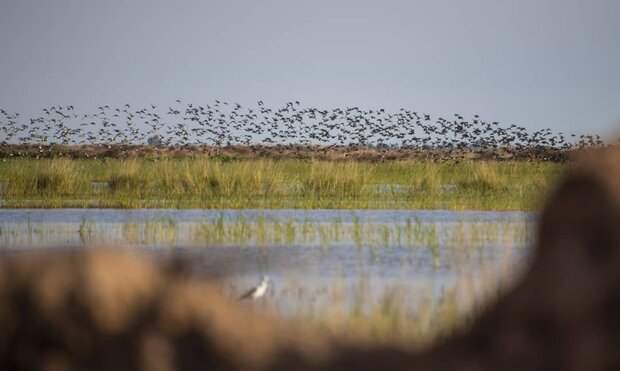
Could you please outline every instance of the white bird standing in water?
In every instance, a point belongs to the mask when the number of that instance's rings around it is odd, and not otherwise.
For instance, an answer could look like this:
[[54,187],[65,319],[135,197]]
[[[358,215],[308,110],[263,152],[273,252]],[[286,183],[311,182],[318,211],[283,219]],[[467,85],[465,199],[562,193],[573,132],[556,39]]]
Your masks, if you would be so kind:
[[265,293],[268,287],[269,281],[269,277],[265,275],[266,276],[263,276],[262,280],[259,285],[251,289],[239,297],[239,300],[250,299],[255,300],[263,296]]

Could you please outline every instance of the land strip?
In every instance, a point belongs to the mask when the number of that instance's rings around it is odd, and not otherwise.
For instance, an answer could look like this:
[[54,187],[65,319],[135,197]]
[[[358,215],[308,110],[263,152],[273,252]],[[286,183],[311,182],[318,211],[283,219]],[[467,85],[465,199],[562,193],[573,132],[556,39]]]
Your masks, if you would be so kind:
[[125,159],[109,158],[73,159],[65,156],[53,158],[6,158],[0,161],[0,190],[1,206],[7,208],[35,207],[46,208],[74,207],[123,208],[317,208],[364,209],[538,210],[539,202],[566,165],[540,161],[458,161],[452,160],[439,162],[412,160],[374,162],[362,161],[326,161],[314,159],[252,159],[202,156],[188,157],[136,157]]

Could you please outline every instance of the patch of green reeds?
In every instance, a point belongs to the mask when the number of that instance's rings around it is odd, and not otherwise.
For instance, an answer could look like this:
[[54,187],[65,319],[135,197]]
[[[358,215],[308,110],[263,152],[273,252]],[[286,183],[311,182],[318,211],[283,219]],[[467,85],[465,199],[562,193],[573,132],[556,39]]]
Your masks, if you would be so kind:
[[52,196],[67,197],[76,195],[82,193],[90,185],[81,168],[80,163],[69,159],[61,158],[58,158],[47,161],[41,162],[38,161],[28,162],[28,166],[19,166],[21,164],[10,164],[15,166],[10,166],[3,170],[2,181],[5,184],[2,189],[4,198],[37,197],[45,197]]
[[526,246],[532,242],[533,226],[530,222],[479,222],[437,223],[422,222],[409,218],[400,223],[361,223],[357,217],[351,223],[334,220],[329,222],[295,221],[291,219],[273,220],[261,215],[252,220],[240,215],[233,218],[221,215],[207,220],[180,223],[173,220],[156,218],[142,222],[114,223],[102,223],[83,221],[77,226],[62,224],[62,234],[58,232],[60,227],[55,223],[38,225],[34,234],[30,224],[9,224],[0,226],[0,245],[14,246],[26,243],[32,245],[44,245],[53,241],[59,245],[80,242],[96,245],[121,244],[138,245],[153,244],[160,245],[209,246],[275,246],[314,245],[326,249],[344,244],[355,246],[358,251],[368,250],[372,255],[382,248],[405,248],[411,251],[427,250],[435,266],[442,264],[455,264],[471,259],[472,254],[487,246],[503,246],[507,247]]
[[130,160],[122,161],[113,165],[115,167],[110,173],[107,179],[107,183],[110,189],[114,193],[135,194],[140,195],[144,194],[145,189],[149,186],[149,175],[147,171],[144,171],[145,167],[141,166],[138,160],[132,159]]
[[356,162],[326,162],[312,161],[309,171],[299,174],[299,179],[304,195],[310,195],[316,197],[332,197],[353,198],[362,196],[365,186],[371,177],[372,167],[362,166]]
[[225,161],[205,157],[176,159],[172,158],[155,159],[137,158],[127,160],[49,159],[11,159],[0,163],[0,194],[4,207],[103,207],[126,208],[250,208],[439,209],[534,210],[538,208],[539,201],[564,166],[552,163],[483,161],[438,163],[411,161],[377,163],[258,159]]

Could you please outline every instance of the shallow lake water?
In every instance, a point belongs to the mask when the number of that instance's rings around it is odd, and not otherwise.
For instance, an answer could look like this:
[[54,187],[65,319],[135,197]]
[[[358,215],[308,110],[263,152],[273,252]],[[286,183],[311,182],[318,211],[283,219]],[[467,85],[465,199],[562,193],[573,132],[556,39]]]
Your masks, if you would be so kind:
[[218,278],[223,294],[235,297],[259,282],[262,275],[269,275],[272,282],[265,298],[253,304],[285,315],[300,316],[321,316],[336,306],[344,312],[373,310],[385,300],[396,295],[407,310],[415,312],[422,298],[430,299],[431,305],[438,305],[449,293],[463,306],[471,305],[491,286],[501,286],[513,278],[527,260],[532,242],[536,214],[519,212],[456,211],[350,210],[185,210],[163,209],[122,210],[106,209],[0,209],[0,246],[4,254],[59,247],[84,248],[111,246],[134,250],[164,263],[174,258],[185,262],[192,274],[207,278]]

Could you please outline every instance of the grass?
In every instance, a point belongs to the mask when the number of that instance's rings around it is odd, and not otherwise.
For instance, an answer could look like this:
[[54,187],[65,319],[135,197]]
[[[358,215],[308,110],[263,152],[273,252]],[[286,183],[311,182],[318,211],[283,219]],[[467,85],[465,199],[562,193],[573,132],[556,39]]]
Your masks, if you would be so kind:
[[[456,282],[443,289],[439,295],[426,288],[418,287],[411,288],[411,283],[402,282],[386,287],[382,287],[380,293],[369,300],[369,279],[364,277],[356,286],[347,289],[353,291],[354,303],[350,305],[345,304],[347,296],[337,291],[332,295],[330,305],[318,308],[310,303],[300,306],[297,312],[287,319],[293,323],[311,324],[321,332],[356,343],[369,344],[383,343],[422,347],[427,346],[440,339],[454,334],[467,328],[475,317],[506,288],[506,282],[497,282],[497,276],[487,273],[475,278],[469,275],[464,275],[460,282]],[[416,305],[412,307],[411,301],[415,301]],[[364,301],[371,303],[364,306]],[[473,290],[474,285],[480,286]]]
[[436,163],[413,161],[375,163],[296,160],[268,160],[264,159],[224,161],[202,157],[152,159],[144,158],[99,160],[58,158],[41,160],[18,158],[0,162],[0,195],[4,208],[35,207],[39,208],[84,207],[117,208],[250,208],[433,209],[536,210],[544,193],[565,165],[541,162],[501,162],[489,161]]
[[464,247],[471,249],[490,245],[503,246],[526,245],[532,241],[532,222],[448,222],[444,223],[422,222],[408,217],[400,223],[361,222],[356,218],[352,223],[335,220],[325,221],[295,221],[289,218],[278,220],[269,220],[262,214],[251,220],[242,215],[226,218],[221,215],[207,220],[188,222],[178,222],[170,218],[153,218],[143,222],[101,223],[82,220],[78,226],[72,226],[64,221],[58,223],[16,224],[8,223],[0,226],[0,247],[26,244],[45,245],[51,242],[61,245],[73,245],[80,242],[89,245],[107,245],[117,243],[133,245],[158,245],[205,246],[215,247],[226,246],[250,247],[297,246],[318,246],[325,249],[347,243],[356,247],[383,248],[394,247],[411,249],[426,248],[435,256],[441,246],[454,249],[457,253]]

